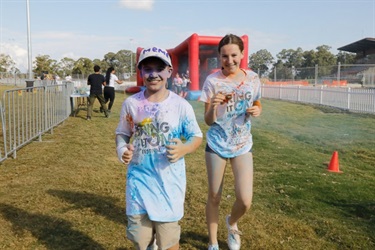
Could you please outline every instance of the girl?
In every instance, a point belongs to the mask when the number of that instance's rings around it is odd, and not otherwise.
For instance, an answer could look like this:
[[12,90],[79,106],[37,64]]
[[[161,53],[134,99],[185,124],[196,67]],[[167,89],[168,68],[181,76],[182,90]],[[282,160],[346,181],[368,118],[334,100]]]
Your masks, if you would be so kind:
[[115,87],[114,89],[115,83],[121,84],[124,82],[120,80],[119,80],[117,76],[115,74],[115,70],[113,67],[109,67],[107,70],[106,75],[106,85],[104,89],[104,94],[105,102],[106,104],[109,100],[108,111],[111,112],[111,108],[113,105],[115,98]]
[[219,214],[219,205],[221,198],[224,174],[227,160],[231,163],[234,181],[236,199],[232,207],[230,214],[226,216],[226,224],[228,231],[228,245],[230,250],[240,249],[240,232],[237,226],[237,222],[251,206],[253,189],[253,169],[251,123],[251,116],[259,116],[261,112],[260,99],[260,81],[258,75],[250,70],[240,69],[240,63],[244,56],[243,52],[244,46],[241,38],[230,33],[221,39],[218,46],[219,57],[221,64],[221,70],[211,74],[205,80],[200,101],[205,102],[205,121],[210,127],[207,132],[207,142],[205,155],[208,178],[208,197],[206,207],[206,218],[209,236],[209,250],[215,250],[219,249],[217,237]]

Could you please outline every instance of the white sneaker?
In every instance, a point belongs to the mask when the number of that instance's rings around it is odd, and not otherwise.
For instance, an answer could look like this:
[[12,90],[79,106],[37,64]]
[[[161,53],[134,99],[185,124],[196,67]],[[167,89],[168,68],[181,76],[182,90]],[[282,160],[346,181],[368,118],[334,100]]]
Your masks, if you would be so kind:
[[208,250],[219,250],[219,245],[217,244],[213,245],[209,245],[208,247]]
[[229,249],[232,250],[240,250],[241,243],[240,236],[242,233],[238,230],[237,225],[235,226],[230,226],[229,221],[230,215],[227,215],[226,218],[226,224],[228,231],[228,237],[227,241]]
[[155,239],[152,245],[149,246],[145,249],[148,250],[158,250],[158,246],[156,244],[156,239]]

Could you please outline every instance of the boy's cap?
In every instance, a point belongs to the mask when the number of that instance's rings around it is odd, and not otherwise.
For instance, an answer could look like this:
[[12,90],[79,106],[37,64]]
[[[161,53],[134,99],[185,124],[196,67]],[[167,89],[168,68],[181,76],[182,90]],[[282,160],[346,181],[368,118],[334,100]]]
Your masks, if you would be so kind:
[[169,53],[165,50],[157,47],[153,47],[151,48],[146,48],[141,51],[138,62],[137,66],[139,70],[140,69],[142,61],[147,58],[153,57],[161,59],[165,64],[171,67],[172,67],[171,59]]

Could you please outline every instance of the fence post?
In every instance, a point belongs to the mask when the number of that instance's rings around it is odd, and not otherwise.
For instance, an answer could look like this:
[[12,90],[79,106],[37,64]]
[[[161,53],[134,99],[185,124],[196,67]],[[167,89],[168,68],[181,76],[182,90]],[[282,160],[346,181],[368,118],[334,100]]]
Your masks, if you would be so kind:
[[323,90],[324,86],[322,85],[320,88],[320,97],[319,104],[322,105],[323,103]]
[[277,80],[276,71],[276,67],[274,67],[274,79],[275,83]]
[[338,66],[337,79],[339,85],[340,87],[340,74],[341,66],[341,62],[338,62]]
[[279,99],[282,99],[282,86],[280,83],[279,90]]
[[300,102],[300,91],[301,87],[299,84],[298,88],[297,97],[297,101]]
[[351,105],[350,107],[351,95],[351,88],[349,88],[351,87],[347,88],[347,108],[349,112],[351,107]]
[[318,75],[318,64],[316,64],[315,67],[315,85],[317,85]]

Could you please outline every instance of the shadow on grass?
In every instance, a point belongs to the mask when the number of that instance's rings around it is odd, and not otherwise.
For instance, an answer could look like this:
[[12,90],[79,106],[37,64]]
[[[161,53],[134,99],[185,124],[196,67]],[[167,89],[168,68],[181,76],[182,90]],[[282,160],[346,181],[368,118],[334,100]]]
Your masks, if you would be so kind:
[[75,209],[79,209],[90,208],[94,212],[116,223],[126,225],[126,216],[124,207],[119,207],[114,204],[119,200],[111,197],[100,196],[96,194],[89,193],[83,192],[78,192],[62,190],[48,190],[47,193],[54,196],[73,204]]
[[[206,231],[201,233],[202,234],[197,234],[196,232],[190,231],[184,231],[184,228],[182,228],[182,233],[180,239],[181,250],[182,248],[183,250],[183,244],[187,244],[191,246],[195,247],[195,249],[203,249],[201,250],[207,249],[209,240]],[[219,242],[220,249],[227,250],[227,243],[224,241],[219,240],[218,244]]]
[[72,228],[72,224],[69,222],[58,218],[36,213],[34,214],[10,205],[0,203],[0,212],[4,218],[11,222],[13,226],[13,231],[18,235],[22,235],[25,230],[29,231],[35,238],[48,249],[67,249],[71,250],[76,249],[106,249],[83,233]]
[[346,201],[324,201],[328,204],[339,208],[347,214],[352,216],[353,217],[358,218],[362,220],[367,221],[368,229],[370,230],[364,230],[369,232],[369,237],[373,239],[375,242],[375,233],[374,235],[375,229],[375,202],[367,202],[349,203]]

